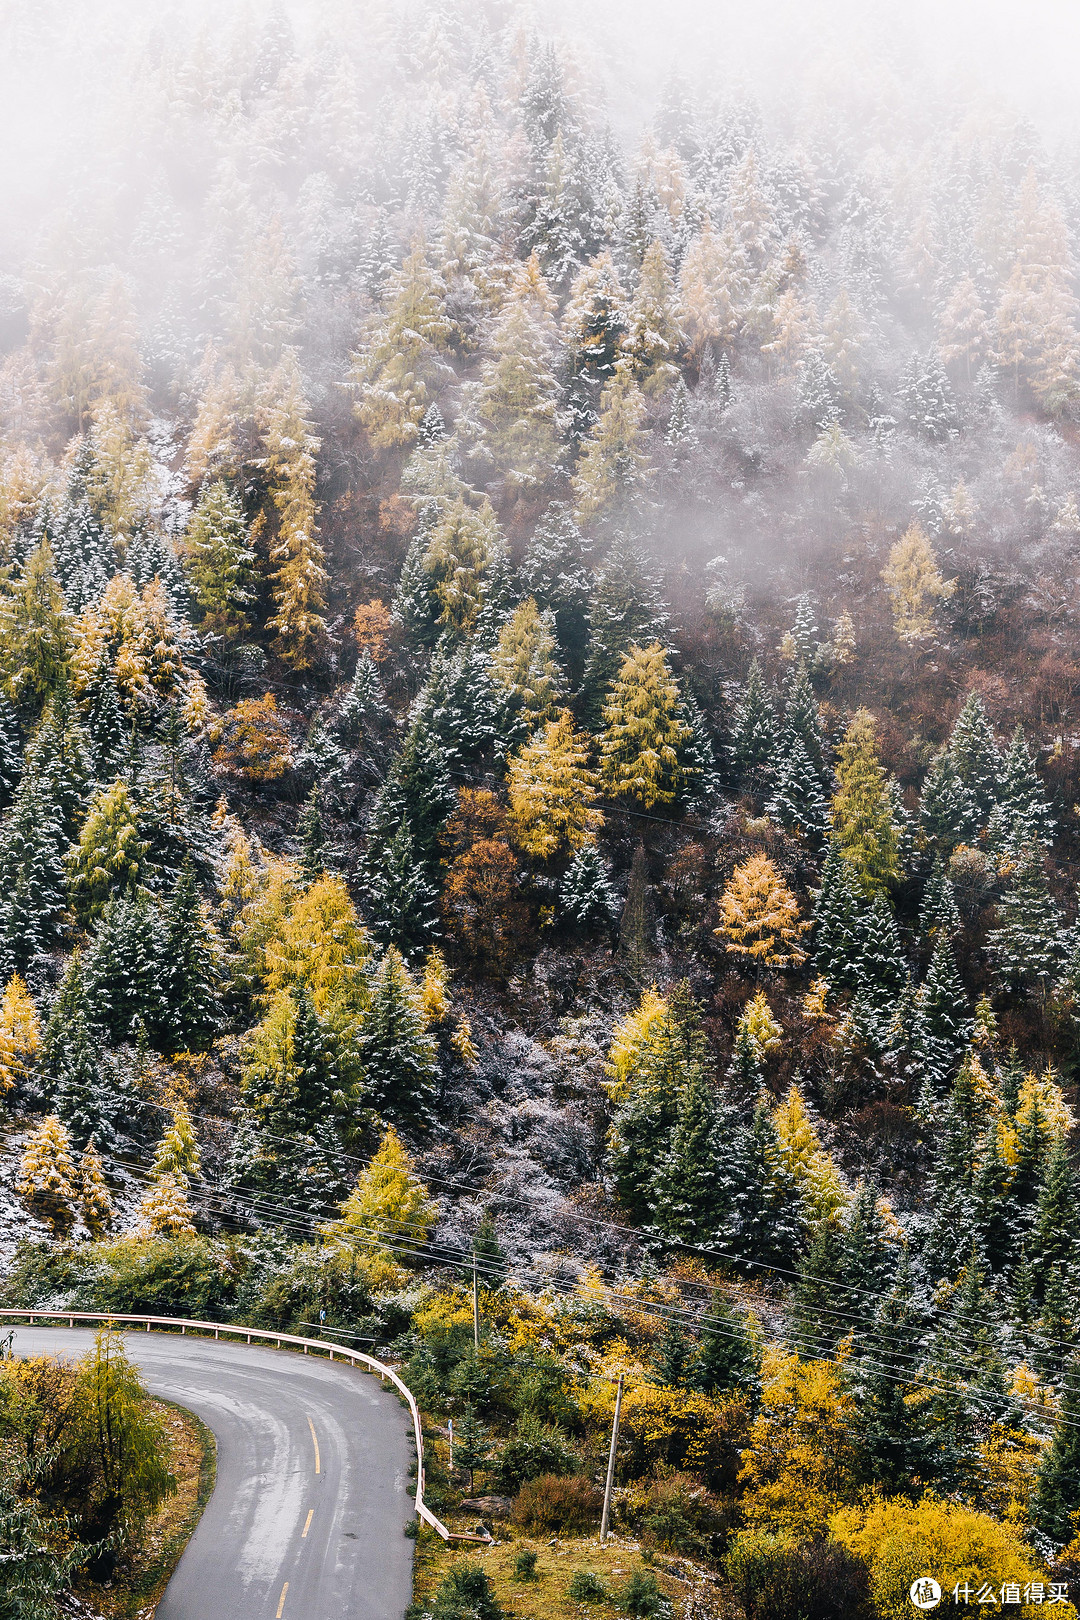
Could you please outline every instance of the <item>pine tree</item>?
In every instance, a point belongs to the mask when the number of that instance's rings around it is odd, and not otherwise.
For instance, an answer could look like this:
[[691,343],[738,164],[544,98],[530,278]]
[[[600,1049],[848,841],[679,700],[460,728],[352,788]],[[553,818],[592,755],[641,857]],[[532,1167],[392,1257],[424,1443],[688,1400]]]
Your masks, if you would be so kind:
[[369,886],[378,871],[382,853],[405,823],[420,862],[426,866],[439,858],[439,836],[447,818],[457,804],[456,795],[450,781],[446,750],[429,728],[414,723],[373,805],[369,826],[369,850],[365,873]]
[[877,757],[875,723],[868,711],[860,709],[848,727],[839,751],[836,770],[838,786],[831,808],[832,841],[852,867],[867,896],[883,891],[899,877],[897,832],[893,822],[885,775]]
[[932,948],[940,937],[950,941],[961,932],[961,923],[952,884],[945,870],[939,850],[935,854],[931,873],[925,885],[919,913],[920,935]]
[[998,800],[999,787],[1004,771],[1004,765],[980,696],[974,691],[966,701],[953,728],[948,747],[950,755],[960,781],[972,796],[981,827],[985,824]]
[[76,1170],[70,1154],[71,1143],[67,1131],[56,1117],[48,1117],[32,1132],[22,1156],[16,1190],[32,1209],[39,1213],[59,1232],[66,1231],[73,1221],[76,1201]]
[[908,971],[894,914],[889,901],[880,893],[875,896],[869,909],[861,914],[859,972],[860,986],[881,1018],[887,1019],[903,992],[908,980]]
[[95,774],[99,782],[108,781],[116,775],[124,760],[128,731],[121,708],[113,666],[107,649],[103,647],[91,678],[83,693],[83,702],[87,709],[86,725],[90,743]]
[[470,1494],[475,1490],[475,1474],[486,1466],[492,1455],[492,1448],[489,1431],[476,1415],[471,1405],[465,1409],[455,1426],[454,1437],[455,1466],[468,1473]]
[[936,1435],[926,1421],[922,1403],[912,1399],[911,1348],[923,1327],[913,1300],[910,1273],[905,1252],[893,1286],[876,1313],[872,1334],[866,1343],[866,1360],[856,1369],[859,1380],[859,1440],[872,1478],[890,1492],[917,1494],[926,1482],[936,1477],[939,1470]]
[[1080,1356],[1074,1356],[1063,1377],[1062,1397],[1053,1440],[1040,1465],[1033,1504],[1033,1519],[1040,1531],[1056,1543],[1068,1542],[1074,1533],[1076,1504],[1080,1501]]
[[943,442],[956,435],[960,423],[950,383],[939,356],[932,351],[926,356],[913,355],[902,372],[898,393],[905,410],[908,422],[914,431],[933,442]]
[[896,633],[901,641],[912,645],[933,635],[936,604],[951,596],[955,588],[954,582],[946,583],[938,569],[935,556],[926,533],[918,522],[914,522],[892,548],[882,577],[891,601]]
[[387,1118],[418,1122],[426,1119],[437,1075],[437,1052],[435,1042],[425,1029],[416,994],[400,952],[391,946],[377,965],[370,979],[370,1003],[355,1045],[363,1074],[365,1102]]
[[160,911],[144,890],[132,898],[119,897],[106,903],[86,950],[81,972],[87,1006],[93,1008],[94,1019],[115,1043],[133,1038],[140,1018],[155,1039],[164,1028],[168,1017],[165,985],[170,967],[166,955],[166,939]]
[[67,676],[71,647],[71,620],[54,567],[53,554],[47,540],[42,540],[27,559],[20,576],[11,590],[0,598],[0,661],[5,672],[8,693],[17,703],[35,707],[50,696]]
[[759,1099],[750,1122],[738,1140],[733,1157],[734,1194],[733,1213],[736,1237],[732,1245],[745,1262],[754,1261],[764,1265],[789,1269],[805,1238],[805,1216],[798,1188],[782,1161],[774,1123],[766,1100]]
[[566,503],[558,502],[550,505],[534,530],[521,563],[521,576],[524,587],[533,597],[541,611],[553,614],[557,637],[564,654],[572,682],[580,680],[583,668],[587,633],[588,608],[591,583],[583,558],[582,536]]
[[811,845],[818,845],[826,835],[829,817],[829,803],[822,790],[820,775],[811,762],[801,737],[796,734],[781,744],[773,791],[766,804],[766,813],[785,828],[799,832]]
[[1074,1244],[1080,1239],[1080,1192],[1077,1185],[1077,1179],[1064,1138],[1058,1137],[1051,1148],[1040,1185],[1031,1240],[1033,1258],[1047,1271],[1057,1266],[1063,1270],[1074,1262]]
[[618,904],[603,856],[595,839],[587,839],[578,849],[559,884],[558,893],[559,907],[571,924],[582,929],[610,927],[618,913]]
[[365,891],[368,915],[373,930],[379,939],[397,947],[408,956],[428,947],[438,934],[438,887],[429,877],[424,859],[413,838],[409,820],[403,817],[389,843],[370,843],[366,860]]
[[317,782],[304,802],[298,822],[298,832],[301,843],[300,867],[306,881],[312,882],[324,874],[326,865],[325,858],[327,843],[320,806],[320,788]]
[[597,728],[609,690],[631,645],[644,646],[665,640],[667,616],[656,581],[643,555],[627,540],[616,539],[599,571],[589,609],[589,651],[583,677],[583,718],[592,730]]
[[111,1224],[114,1214],[113,1201],[105,1178],[102,1160],[91,1138],[81,1154],[78,1167],[78,1180],[80,1207],[83,1221],[92,1237],[101,1237]]
[[729,1391],[740,1392],[756,1397],[760,1387],[760,1355],[750,1322],[742,1311],[729,1305],[717,1288],[710,1297],[707,1314],[702,1321],[698,1353],[689,1370],[689,1386],[709,1396],[721,1395]]
[[0,688],[0,810],[6,809],[13,800],[23,769],[23,754],[20,742],[20,734],[17,714],[6,694]]
[[173,1050],[199,1047],[208,1043],[216,1030],[219,1010],[217,987],[219,979],[218,953],[209,924],[200,901],[193,866],[187,861],[178,876],[163,915],[163,949],[161,990],[169,1041]]
[[612,797],[634,797],[645,809],[674,802],[682,783],[680,752],[690,735],[679,715],[679,691],[658,641],[645,648],[630,646],[603,712],[605,728],[601,743],[601,779]]
[[707,1048],[698,1009],[685,986],[679,986],[651,1027],[639,1050],[632,1081],[619,1106],[612,1125],[609,1146],[611,1171],[618,1198],[634,1220],[643,1225],[654,1218],[657,1174],[669,1151],[682,1096],[707,1069]]
[[657,1168],[650,1192],[654,1229],[672,1241],[701,1245],[723,1230],[724,1217],[730,1212],[731,1188],[727,1168],[733,1124],[731,1110],[715,1093],[703,1065],[694,1063],[686,1077],[679,1097],[669,1152]]
[[500,553],[501,543],[498,525],[491,504],[485,499],[479,507],[472,507],[460,498],[448,505],[434,524],[422,556],[422,568],[436,626],[454,637],[468,635],[475,627],[489,587],[488,577]]
[[920,821],[927,837],[944,857],[962,843],[973,843],[979,830],[979,813],[974,796],[962,782],[950,751],[944,748],[935,756],[923,786],[919,807]]
[[766,691],[760,667],[756,660],[750,665],[745,692],[733,715],[731,746],[732,762],[737,779],[748,791],[757,792],[772,778],[775,767],[777,736],[776,717],[772,702]]
[[836,989],[854,989],[858,986],[861,952],[861,929],[860,918],[865,902],[853,868],[836,845],[829,843],[822,868],[821,886],[816,895],[814,910],[815,936],[814,971]]
[[589,766],[588,738],[574,729],[571,713],[564,709],[510,759],[507,784],[510,803],[510,828],[515,844],[528,855],[545,861],[565,852],[573,854],[593,839],[593,835],[603,826],[603,815],[593,807],[597,794],[596,776]]
[[140,837],[137,816],[127,785],[118,776],[111,787],[98,793],[92,802],[77,843],[67,857],[68,891],[73,905],[82,920],[88,921],[98,916],[110,898],[118,894],[131,894],[137,886],[143,873],[148,844]]
[[179,1099],[170,1109],[170,1122],[155,1150],[152,1173],[155,1180],[169,1174],[182,1185],[199,1178],[201,1171],[199,1147],[188,1107]]
[[123,1113],[124,1099],[115,1082],[115,1072],[104,1052],[98,1032],[86,1017],[75,1017],[66,1029],[64,1044],[52,1066],[52,1106],[69,1131],[73,1144],[80,1148],[93,1139],[108,1151],[115,1145],[117,1127]]
[[251,628],[250,610],[254,601],[254,553],[241,499],[220,480],[203,486],[184,540],[188,574],[197,604],[202,613],[201,628],[203,635],[230,644],[242,638]]
[[413,442],[430,403],[432,391],[449,371],[444,356],[453,338],[453,325],[445,310],[446,286],[429,264],[424,243],[418,239],[387,290],[387,317],[355,362],[352,377],[358,392],[356,412],[375,449],[384,450]]
[[966,1046],[970,1033],[967,998],[955,964],[950,942],[943,938],[936,945],[926,978],[916,996],[922,1040],[919,1049],[913,1049],[913,1056],[923,1073],[924,1089],[929,1096],[940,1095],[959,1056]]
[[838,1341],[848,1330],[846,1315],[846,1261],[844,1235],[838,1219],[827,1219],[816,1224],[795,1288],[792,1315],[795,1340],[803,1354],[817,1358],[832,1355]]
[[470,454],[483,465],[495,468],[510,495],[532,495],[549,485],[558,471],[562,454],[558,386],[554,368],[558,339],[553,313],[555,307],[535,255],[519,268],[490,340],[493,358],[484,363],[475,393],[465,408]]
[[987,936],[986,949],[1009,984],[1015,989],[1032,988],[1044,994],[1061,966],[1064,945],[1061,914],[1049,891],[1045,870],[1045,852],[1040,844],[1028,845],[1011,875],[1007,890],[997,905],[996,926]]
[[1024,736],[1022,726],[1017,725],[996,784],[996,799],[995,812],[999,812],[1003,822],[994,846],[1017,857],[1025,845],[1033,843],[1052,844],[1055,823],[1051,815],[1044,788],[1036,772]]

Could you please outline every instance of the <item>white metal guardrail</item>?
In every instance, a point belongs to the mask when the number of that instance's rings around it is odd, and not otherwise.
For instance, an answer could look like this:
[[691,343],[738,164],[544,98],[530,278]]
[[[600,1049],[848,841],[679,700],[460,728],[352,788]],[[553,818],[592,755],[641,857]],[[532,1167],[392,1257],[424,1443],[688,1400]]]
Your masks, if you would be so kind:
[[39,1321],[58,1322],[72,1328],[87,1323],[144,1326],[145,1331],[178,1329],[183,1336],[188,1332],[242,1338],[250,1345],[253,1340],[267,1341],[279,1348],[302,1349],[303,1353],[328,1353],[329,1359],[343,1361],[355,1367],[359,1364],[393,1384],[406,1401],[412,1417],[417,1457],[417,1479],[415,1509],[420,1520],[430,1525],[445,1541],[488,1542],[490,1536],[472,1536],[450,1531],[424,1503],[425,1477],[424,1450],[421,1417],[415,1398],[393,1368],[364,1353],[325,1341],[238,1325],[141,1314],[60,1310],[0,1308],[0,1319],[32,1325]]

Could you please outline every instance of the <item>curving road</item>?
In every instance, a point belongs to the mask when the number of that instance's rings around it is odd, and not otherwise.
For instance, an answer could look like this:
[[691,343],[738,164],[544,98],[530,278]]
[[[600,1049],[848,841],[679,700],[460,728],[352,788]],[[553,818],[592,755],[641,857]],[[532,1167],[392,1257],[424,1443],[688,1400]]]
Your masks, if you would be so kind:
[[[128,1331],[123,1337],[150,1390],[195,1412],[218,1440],[216,1489],[156,1611],[156,1620],[399,1620],[411,1598],[413,1544],[403,1529],[414,1516],[409,1477],[415,1463],[406,1411],[374,1378],[344,1365],[291,1352],[204,1339]],[[18,1327],[15,1332],[15,1353],[81,1356],[93,1342],[92,1331]]]

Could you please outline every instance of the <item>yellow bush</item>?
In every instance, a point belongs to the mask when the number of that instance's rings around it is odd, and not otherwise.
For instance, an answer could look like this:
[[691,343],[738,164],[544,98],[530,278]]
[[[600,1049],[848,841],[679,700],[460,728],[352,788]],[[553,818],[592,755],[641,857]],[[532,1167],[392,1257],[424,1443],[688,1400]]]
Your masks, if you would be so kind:
[[854,1436],[857,1411],[854,1397],[844,1386],[841,1367],[835,1361],[805,1360],[774,1347],[767,1349],[762,1362],[762,1405],[751,1429],[738,1480],[745,1485],[744,1512],[749,1527],[790,1533],[802,1541],[822,1534],[836,1508],[854,1498],[858,1483],[858,1454]]
[[[903,1498],[878,1500],[866,1508],[843,1508],[832,1518],[831,1535],[869,1566],[873,1600],[881,1620],[909,1620],[914,1611],[909,1594],[913,1583],[919,1576],[931,1576],[940,1584],[950,1606],[953,1587],[970,1588],[972,1604],[976,1593],[985,1586],[994,1592],[997,1609],[1002,1607],[1001,1588],[1006,1582],[1019,1584],[1021,1598],[1025,1584],[1048,1580],[1015,1530],[968,1506],[925,1497],[915,1504]],[[1045,1612],[1046,1604],[1022,1603],[1008,1608],[1008,1613],[1028,1617]],[[1053,1612],[1064,1620],[1075,1620],[1076,1612],[1071,1604],[1056,1605]]]

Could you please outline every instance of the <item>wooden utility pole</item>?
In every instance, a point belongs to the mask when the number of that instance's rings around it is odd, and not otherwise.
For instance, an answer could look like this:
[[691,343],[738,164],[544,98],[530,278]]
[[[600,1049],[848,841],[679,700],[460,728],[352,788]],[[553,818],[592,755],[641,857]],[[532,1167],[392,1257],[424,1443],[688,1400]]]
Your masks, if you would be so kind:
[[600,1540],[601,1544],[605,1543],[608,1537],[611,1502],[614,1482],[619,1425],[624,1376],[620,1371],[616,1396],[603,1507]]
[[474,1330],[474,1348],[478,1353],[480,1345],[477,1258],[474,1252],[472,1260],[472,1268],[473,1272],[472,1285],[473,1322]]

